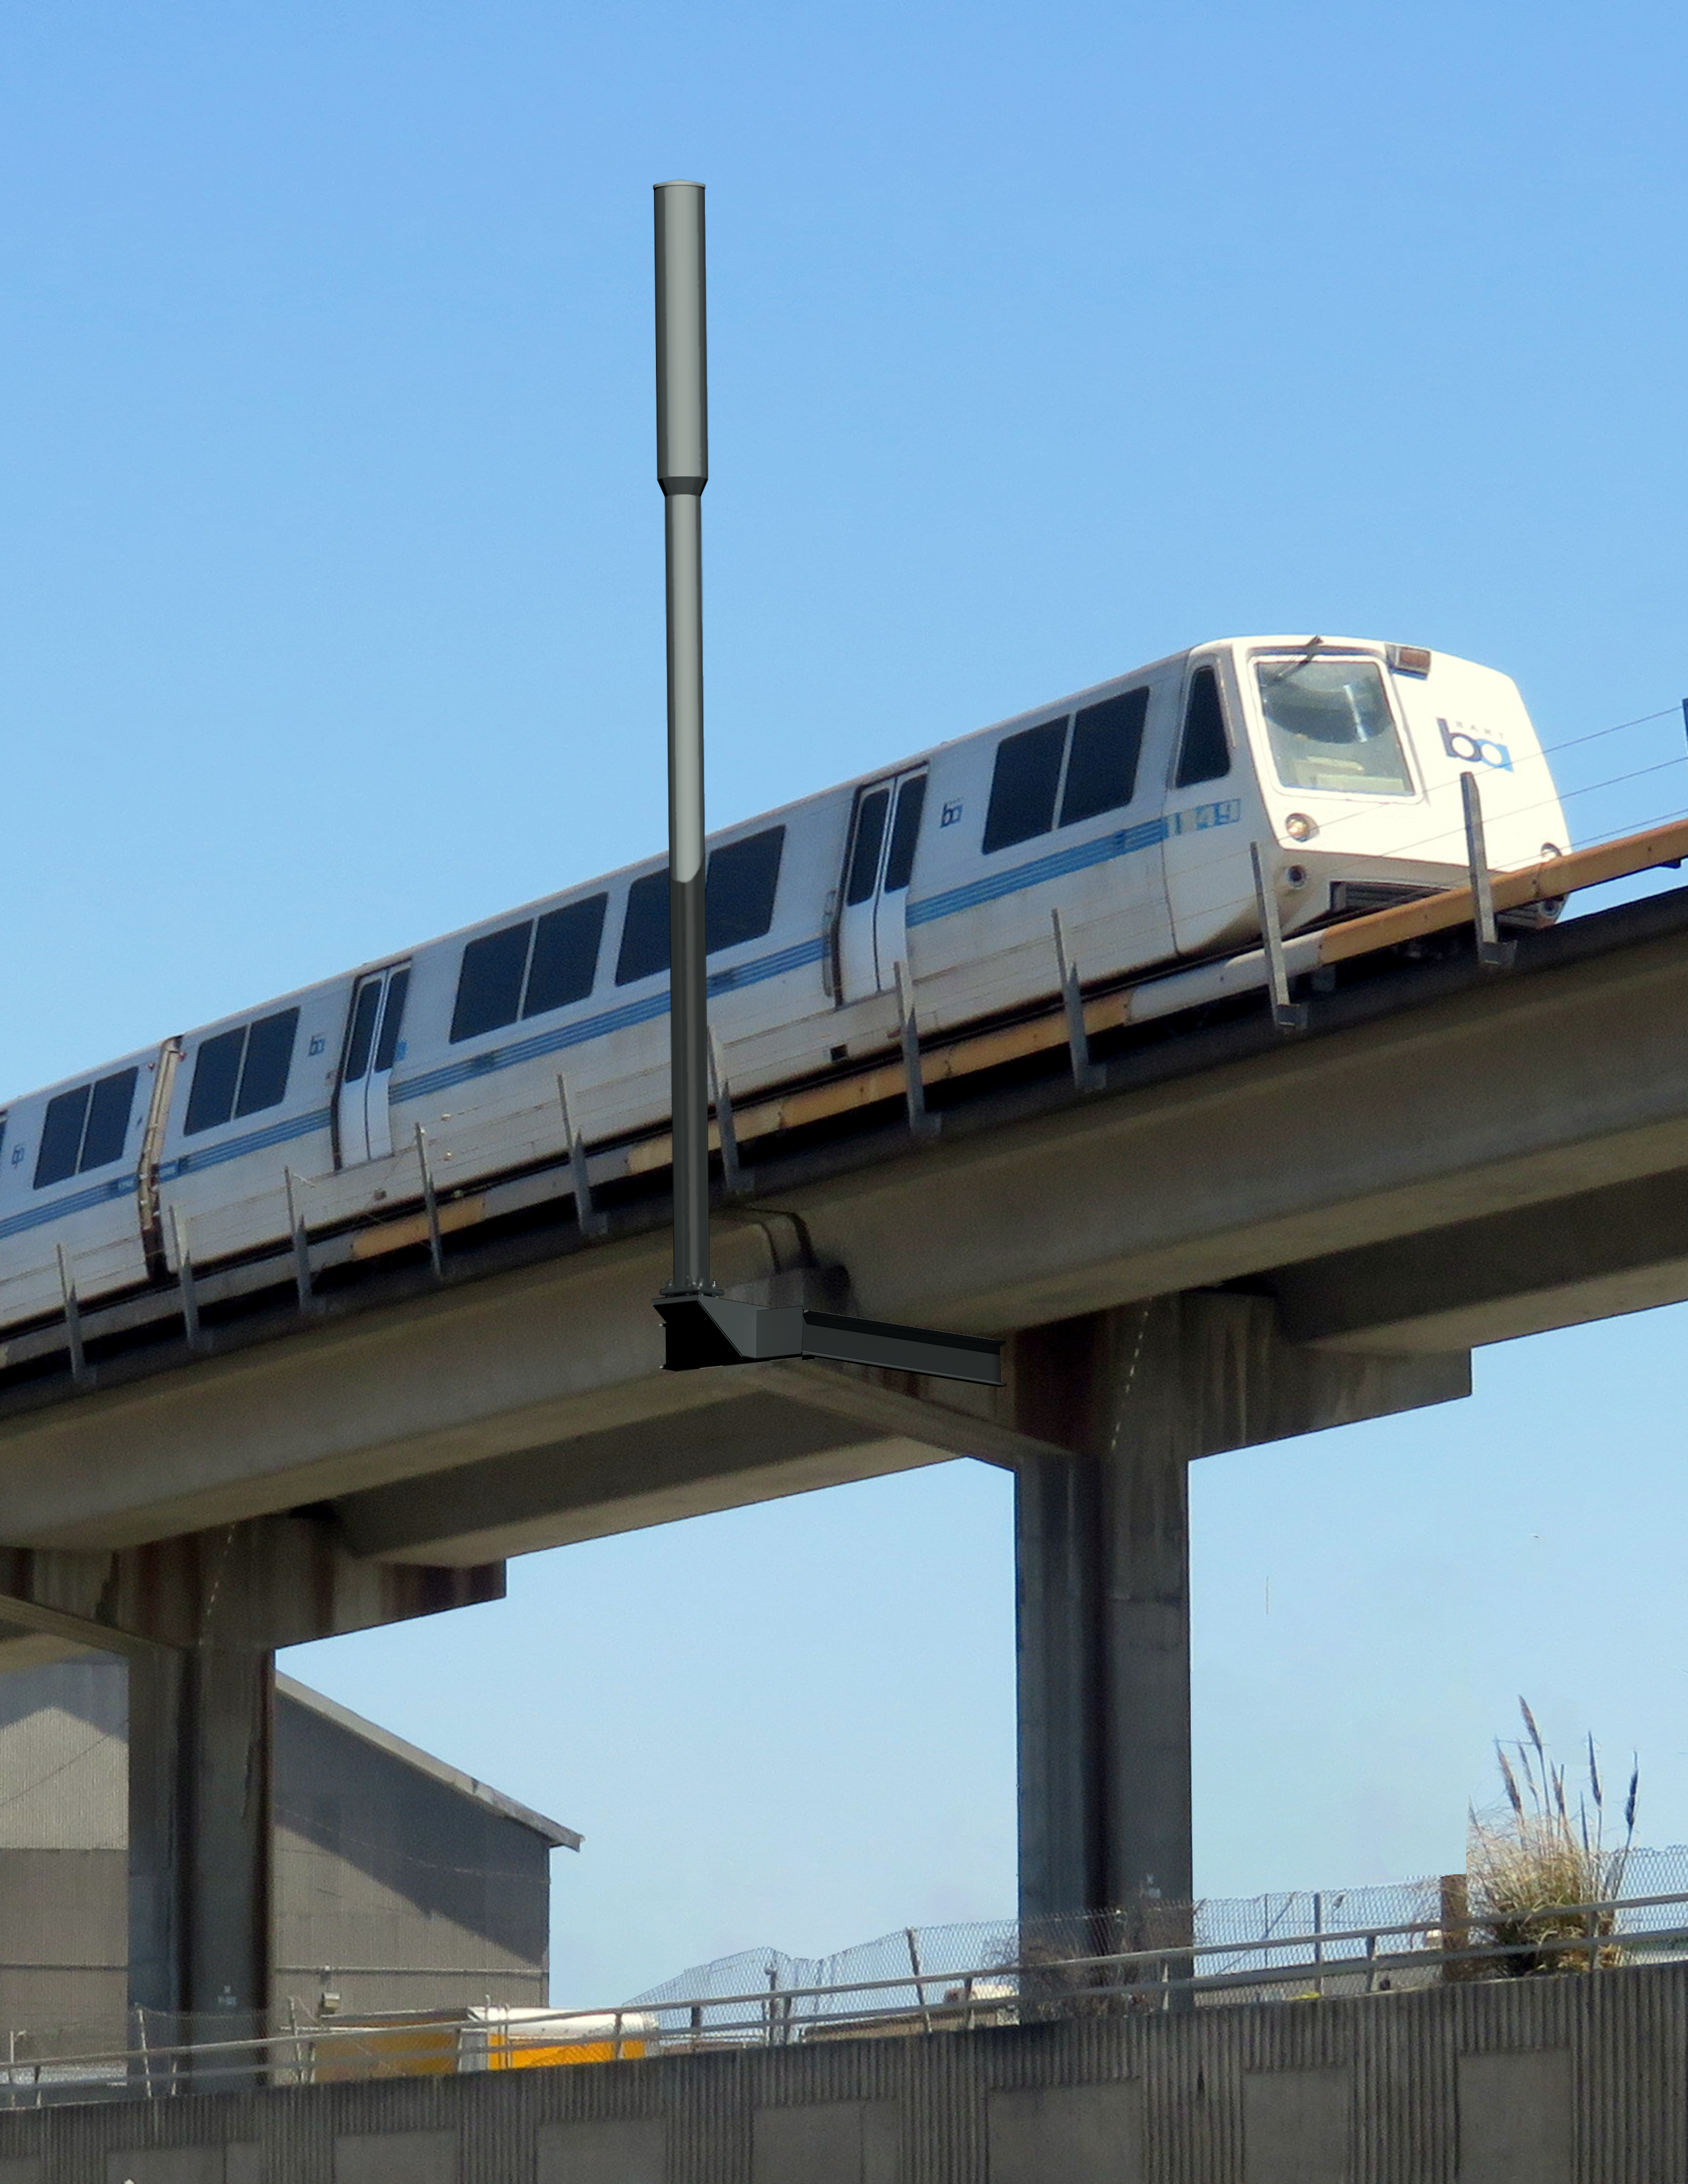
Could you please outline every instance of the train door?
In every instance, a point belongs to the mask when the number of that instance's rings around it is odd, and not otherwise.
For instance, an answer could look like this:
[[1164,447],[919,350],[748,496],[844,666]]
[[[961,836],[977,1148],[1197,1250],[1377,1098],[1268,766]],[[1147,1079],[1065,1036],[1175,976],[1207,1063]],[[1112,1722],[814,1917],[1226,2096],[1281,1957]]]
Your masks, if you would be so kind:
[[1176,951],[1186,956],[1248,939],[1256,923],[1250,853],[1251,820],[1257,822],[1257,795],[1245,737],[1240,722],[1228,723],[1228,701],[1217,660],[1196,660],[1187,674],[1167,798],[1164,866]]
[[336,1134],[340,1165],[351,1166],[391,1153],[393,1147],[389,1102],[390,1078],[398,1056],[410,966],[404,963],[367,974],[358,981],[352,1003],[337,1100]]
[[847,1004],[893,987],[895,965],[906,953],[905,905],[926,794],[927,773],[922,766],[872,784],[858,791],[843,874],[837,933],[839,1002]]

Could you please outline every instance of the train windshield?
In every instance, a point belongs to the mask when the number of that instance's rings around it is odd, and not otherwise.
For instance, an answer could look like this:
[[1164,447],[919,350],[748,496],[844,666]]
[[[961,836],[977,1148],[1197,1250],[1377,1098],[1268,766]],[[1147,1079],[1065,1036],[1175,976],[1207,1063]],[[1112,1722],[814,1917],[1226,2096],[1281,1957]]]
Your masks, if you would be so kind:
[[1412,794],[1412,783],[1381,674],[1374,660],[1354,658],[1303,656],[1256,662],[1256,677],[1278,774],[1284,786],[1295,788],[1398,794]]

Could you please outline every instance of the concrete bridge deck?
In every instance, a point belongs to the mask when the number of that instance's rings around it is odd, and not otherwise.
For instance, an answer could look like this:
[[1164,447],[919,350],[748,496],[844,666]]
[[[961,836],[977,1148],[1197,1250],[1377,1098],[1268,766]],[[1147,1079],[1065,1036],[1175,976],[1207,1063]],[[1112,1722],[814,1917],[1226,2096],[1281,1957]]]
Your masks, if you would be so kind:
[[[1286,1040],[1254,1008],[1230,1022],[1177,1030],[1110,1058],[1102,1090],[1080,1097],[1065,1076],[963,1090],[933,1143],[891,1121],[759,1162],[717,1226],[723,1283],[832,1282],[865,1315],[1001,1335],[1188,1290],[1239,1288],[1273,1301],[1282,1333],[1295,1347],[1375,1359],[1451,1359],[1485,1343],[1688,1296],[1688,889],[1526,935],[1511,973],[1484,973],[1469,958],[1396,966],[1313,1002],[1310,1029]],[[1028,1440],[1017,1387],[990,1396],[839,1368],[777,1365],[666,1376],[651,1299],[666,1275],[666,1201],[643,1197],[611,1211],[606,1240],[582,1239],[565,1199],[549,1227],[454,1238],[448,1283],[436,1284],[425,1267],[381,1268],[362,1285],[326,1291],[309,1321],[284,1301],[205,1357],[172,1340],[98,1367],[107,1383],[83,1394],[62,1373],[0,1396],[0,1537],[16,1548],[112,1551],[284,1511],[331,1512],[359,1558],[461,1565],[961,1453],[1011,1462]]]

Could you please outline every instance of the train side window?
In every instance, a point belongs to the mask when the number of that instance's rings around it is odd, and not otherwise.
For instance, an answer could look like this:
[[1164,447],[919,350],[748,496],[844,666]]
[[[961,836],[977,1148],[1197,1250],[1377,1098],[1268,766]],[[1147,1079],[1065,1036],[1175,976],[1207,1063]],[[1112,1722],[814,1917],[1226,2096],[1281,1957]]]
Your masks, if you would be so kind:
[[782,826],[720,847],[710,855],[705,881],[705,928],[707,951],[710,954],[764,936],[772,925],[785,830]]
[[1061,717],[1006,738],[997,749],[982,848],[986,854],[1049,832],[1054,822],[1056,794],[1068,722]]
[[246,1034],[246,1049],[233,1112],[242,1117],[281,1103],[286,1094],[299,1013],[296,1006],[254,1021]]
[[877,788],[862,797],[857,806],[855,834],[844,894],[845,906],[856,905],[872,897],[877,880],[879,860],[889,801],[889,788]]
[[[708,954],[765,935],[772,924],[785,830],[782,825],[710,851],[705,873],[705,930]],[[616,984],[624,985],[671,968],[668,874],[666,866],[633,882],[629,889],[616,974]]]
[[33,1180],[36,1190],[107,1165],[121,1157],[125,1149],[137,1076],[136,1068],[130,1067],[55,1097],[47,1106]]
[[1119,694],[1080,710],[1076,716],[1061,802],[1060,823],[1063,827],[1129,805],[1134,794],[1150,693],[1145,687]]
[[92,1086],[84,1085],[50,1100],[46,1111],[32,1185],[37,1190],[67,1178],[76,1172]]
[[97,1081],[93,1084],[77,1172],[83,1173],[109,1165],[122,1157],[126,1140],[137,1073],[132,1067]]
[[[529,919],[470,942],[465,946],[449,1035],[449,1043],[457,1043],[515,1022],[518,1017],[533,923]],[[346,1081],[354,1081],[348,1059]],[[379,993],[372,984],[367,990]]]
[[594,986],[608,898],[602,893],[544,914],[538,922],[521,1013],[526,1019],[587,998]]
[[182,1134],[189,1136],[280,1103],[285,1096],[299,1011],[292,1007],[202,1041],[198,1051]]
[[243,1025],[203,1041],[198,1050],[183,1133],[191,1135],[226,1122],[232,1115],[247,1030]]
[[1217,674],[1212,666],[1201,666],[1195,671],[1189,687],[1174,787],[1182,788],[1222,778],[1230,772],[1231,759]]
[[629,888],[616,968],[616,983],[623,986],[669,968],[670,956],[668,870],[665,867],[633,881]]
[[887,894],[898,892],[909,886],[926,793],[927,777],[923,772],[905,780],[900,789],[887,859],[884,890]]

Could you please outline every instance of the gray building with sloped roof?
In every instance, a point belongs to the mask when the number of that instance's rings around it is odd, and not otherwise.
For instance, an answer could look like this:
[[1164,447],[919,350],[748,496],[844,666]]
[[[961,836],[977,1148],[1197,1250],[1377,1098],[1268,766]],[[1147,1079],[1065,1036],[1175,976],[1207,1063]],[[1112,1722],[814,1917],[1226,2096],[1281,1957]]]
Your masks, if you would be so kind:
[[[277,1676],[276,1706],[275,2006],[285,2013],[290,1998],[312,2012],[326,1988],[348,2013],[493,2003],[542,2004],[549,1999],[549,1853],[579,1847],[580,1836],[286,1676]],[[127,1674],[120,1659],[88,1653],[0,1674],[0,2033],[80,2026],[100,2044],[118,2040],[125,2026],[127,1967]]]

